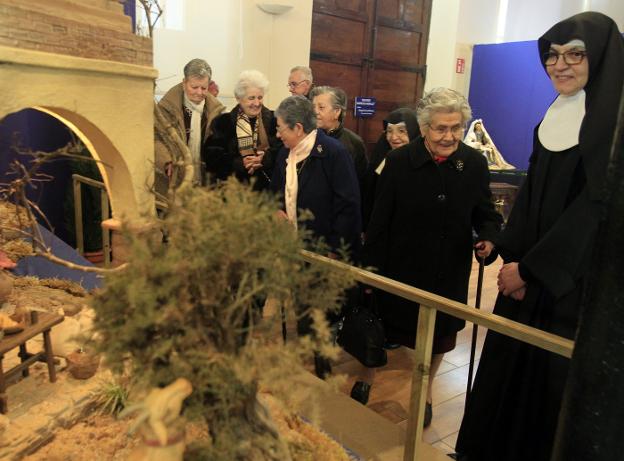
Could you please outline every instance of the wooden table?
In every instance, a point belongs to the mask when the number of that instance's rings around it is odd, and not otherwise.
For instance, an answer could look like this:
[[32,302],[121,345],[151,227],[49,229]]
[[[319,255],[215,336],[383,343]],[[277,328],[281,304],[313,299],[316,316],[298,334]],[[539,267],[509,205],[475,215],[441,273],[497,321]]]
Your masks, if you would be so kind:
[[[12,380],[19,374],[23,377],[29,376],[29,367],[36,362],[41,361],[47,363],[50,382],[56,382],[56,377],[54,360],[50,337],[50,332],[52,327],[62,322],[65,318],[60,315],[49,313],[32,311],[31,314],[31,325],[27,326],[22,332],[12,335],[5,336],[0,342],[0,413],[5,414],[8,412],[8,397],[6,391],[8,385],[13,384]],[[9,370],[5,372],[2,366],[2,362],[6,353],[19,347],[19,351],[20,363]],[[39,334],[43,334],[44,348],[42,351],[35,353],[28,353],[26,346],[26,342]]]

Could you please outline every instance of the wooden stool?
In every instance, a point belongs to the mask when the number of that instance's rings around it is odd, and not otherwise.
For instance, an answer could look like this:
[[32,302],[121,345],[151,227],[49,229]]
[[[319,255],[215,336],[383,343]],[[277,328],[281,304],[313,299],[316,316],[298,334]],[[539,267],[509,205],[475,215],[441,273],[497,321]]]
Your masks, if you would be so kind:
[[[56,382],[56,377],[54,360],[50,337],[50,332],[52,327],[62,322],[65,318],[60,315],[49,313],[32,311],[31,314],[31,320],[32,324],[28,326],[21,332],[17,334],[6,336],[0,341],[0,413],[5,414],[8,412],[8,398],[6,390],[11,380],[20,372],[23,378],[29,376],[29,367],[38,361],[46,362],[48,366],[48,370],[50,382]],[[19,355],[21,363],[5,372],[3,371],[2,362],[5,354],[19,346]],[[38,334],[43,334],[44,346],[44,350],[33,354],[28,352],[26,348],[26,342]]]

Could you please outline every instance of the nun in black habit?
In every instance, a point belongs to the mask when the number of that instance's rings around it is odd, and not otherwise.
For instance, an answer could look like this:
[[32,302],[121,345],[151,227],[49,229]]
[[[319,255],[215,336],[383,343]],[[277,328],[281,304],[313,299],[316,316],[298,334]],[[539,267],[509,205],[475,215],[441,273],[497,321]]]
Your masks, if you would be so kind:
[[377,142],[370,157],[366,178],[363,196],[363,228],[366,229],[374,204],[376,193],[378,179],[385,165],[385,161],[386,157],[391,150],[396,149],[407,144],[420,136],[420,132],[415,111],[408,108],[399,108],[389,113],[387,117],[383,120],[383,125],[384,131]]
[[[499,294],[493,313],[574,340],[579,318],[579,309],[602,210],[602,192],[624,79],[624,41],[613,21],[601,13],[585,12],[558,23],[539,39],[538,45],[544,67],[559,95],[552,104],[535,132],[535,140],[527,178],[520,192],[505,229],[495,243],[505,263],[498,277]],[[550,460],[569,360],[491,331],[487,335],[475,382],[459,434],[456,448],[461,461],[545,461]]]

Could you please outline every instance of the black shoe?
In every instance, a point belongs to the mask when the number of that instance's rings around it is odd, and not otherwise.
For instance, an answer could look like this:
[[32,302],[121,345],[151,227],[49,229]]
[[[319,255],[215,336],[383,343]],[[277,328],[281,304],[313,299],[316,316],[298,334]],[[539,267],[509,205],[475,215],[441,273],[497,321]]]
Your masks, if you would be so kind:
[[366,406],[369,398],[369,394],[371,385],[365,382],[361,381],[357,381],[352,388],[350,393],[350,397]]
[[424,428],[426,428],[430,426],[432,421],[432,403],[426,402],[425,412],[424,417]]
[[330,375],[332,371],[330,361],[326,358],[316,353],[314,355],[314,361],[315,373],[319,378],[324,380],[326,377]]
[[397,348],[401,347],[401,344],[397,343],[393,343],[385,342],[383,346],[384,349],[389,350],[397,349]]

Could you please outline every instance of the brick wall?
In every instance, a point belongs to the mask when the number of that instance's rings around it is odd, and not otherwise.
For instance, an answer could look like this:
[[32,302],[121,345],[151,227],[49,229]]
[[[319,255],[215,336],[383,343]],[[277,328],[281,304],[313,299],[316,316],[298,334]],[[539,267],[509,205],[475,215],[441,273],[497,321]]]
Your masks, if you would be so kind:
[[[71,0],[58,1],[59,8],[37,8],[37,1],[20,0],[21,5],[13,0],[0,0],[0,45],[23,48],[87,58],[91,58],[149,66],[153,63],[152,43],[151,39],[133,34],[129,18],[124,16],[122,10],[94,6],[93,0],[89,1],[89,6],[72,4]],[[47,0],[49,6],[54,0]],[[100,21],[97,14],[101,14]]]

